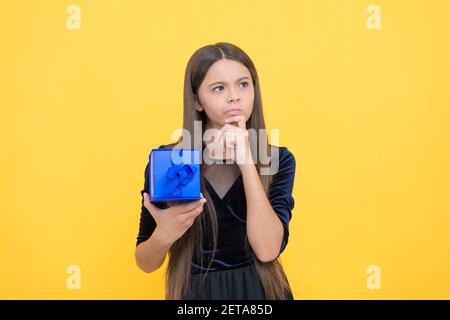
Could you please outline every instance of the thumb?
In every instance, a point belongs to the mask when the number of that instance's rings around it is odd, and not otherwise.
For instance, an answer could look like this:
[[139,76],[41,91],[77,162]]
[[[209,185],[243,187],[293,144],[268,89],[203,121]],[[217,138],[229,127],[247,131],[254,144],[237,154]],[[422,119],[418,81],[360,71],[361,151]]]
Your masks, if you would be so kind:
[[148,194],[144,192],[143,197],[144,195],[144,207],[148,210],[155,220],[158,218],[160,213],[159,212],[160,209],[150,202],[150,200]]

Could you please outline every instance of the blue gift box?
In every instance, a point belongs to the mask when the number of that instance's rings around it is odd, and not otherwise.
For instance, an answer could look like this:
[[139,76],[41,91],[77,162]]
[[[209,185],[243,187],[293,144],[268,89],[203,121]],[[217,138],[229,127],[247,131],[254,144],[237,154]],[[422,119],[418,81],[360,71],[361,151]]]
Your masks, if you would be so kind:
[[150,169],[148,173],[150,201],[153,202],[186,201],[200,200],[200,160],[201,148],[158,148],[152,150],[149,159]]

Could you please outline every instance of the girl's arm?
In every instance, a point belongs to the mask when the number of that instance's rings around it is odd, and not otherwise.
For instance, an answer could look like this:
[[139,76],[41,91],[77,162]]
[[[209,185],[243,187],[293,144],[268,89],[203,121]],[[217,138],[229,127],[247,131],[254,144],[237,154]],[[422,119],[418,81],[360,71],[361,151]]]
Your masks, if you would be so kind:
[[246,164],[240,166],[243,179],[246,197],[247,211],[247,221],[246,225],[248,238],[254,252],[259,260],[263,262],[267,262],[275,260],[279,255],[283,237],[283,226],[279,218],[273,209],[265,192],[262,185],[255,164]]
[[162,209],[151,203],[147,193],[143,191],[143,208],[141,214],[140,234],[148,233],[149,223],[149,219],[141,219],[147,216],[147,218],[152,217],[156,226],[147,240],[138,244],[135,251],[136,264],[145,272],[149,273],[157,269],[162,265],[169,250],[173,243],[178,239],[190,228],[197,216],[203,212],[203,206],[206,200],[203,196],[200,200],[187,202],[170,206],[170,208]]
[[[284,228],[282,223],[276,212],[274,211],[261,183],[257,169],[252,159],[250,146],[245,119],[241,114],[227,118],[226,123],[220,130],[217,144],[226,146],[231,144],[234,148],[234,159],[241,171],[246,196],[247,212],[247,220],[246,224],[247,236],[254,252],[259,260],[265,262],[273,261],[279,256],[281,247],[283,243],[284,232]],[[237,123],[237,126],[230,124]]]
[[167,253],[171,246],[171,244],[163,241],[159,234],[159,230],[160,229],[156,228],[150,238],[144,241],[137,246],[135,251],[135,255],[136,263],[140,269],[147,273],[153,272],[159,268],[163,263],[167,254]]

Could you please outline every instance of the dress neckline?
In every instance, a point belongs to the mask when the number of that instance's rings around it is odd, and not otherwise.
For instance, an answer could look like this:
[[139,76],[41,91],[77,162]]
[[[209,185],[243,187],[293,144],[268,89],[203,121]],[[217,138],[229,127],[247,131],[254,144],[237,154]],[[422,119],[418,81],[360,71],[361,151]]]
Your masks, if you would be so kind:
[[204,179],[207,185],[209,185],[210,188],[209,189],[213,191],[215,195],[220,201],[224,201],[235,187],[236,187],[238,181],[242,180],[242,173],[240,173],[228,190],[225,193],[222,198],[218,195],[216,191],[212,185],[205,176]]

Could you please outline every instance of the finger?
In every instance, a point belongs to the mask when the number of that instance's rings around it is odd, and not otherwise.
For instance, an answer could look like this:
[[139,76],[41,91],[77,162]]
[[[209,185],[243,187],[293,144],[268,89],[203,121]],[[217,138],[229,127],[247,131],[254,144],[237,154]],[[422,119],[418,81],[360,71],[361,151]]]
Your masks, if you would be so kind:
[[[226,124],[221,128],[219,129],[219,133],[216,135],[217,139],[209,145],[210,155],[211,159],[223,159],[226,155],[227,147],[231,146],[233,145],[232,141],[233,141],[235,135],[239,135],[241,129],[239,129],[235,126],[230,124]],[[231,140],[231,145],[230,143]]]
[[246,129],[246,125],[245,118],[243,115],[234,115],[236,116],[232,116],[226,119],[226,123],[237,123],[237,125],[239,128]]
[[238,122],[238,127],[240,127],[240,128],[245,130],[247,129],[246,126],[246,122],[244,118],[242,120]]
[[226,124],[220,129],[221,133],[220,137],[220,141],[217,141],[224,147],[226,147],[227,143],[227,139],[231,139],[233,136],[236,129],[236,126],[230,125],[231,124]]
[[208,150],[209,156],[214,159],[217,155],[218,151],[218,146],[222,145],[224,144],[223,139],[224,131],[221,127],[221,129],[208,129],[208,136],[206,141],[208,141],[207,146],[206,146]]
[[227,123],[237,123],[243,120],[245,120],[245,119],[244,115],[233,115],[229,117],[224,121]]
[[192,201],[172,207],[172,208],[176,208],[176,212],[180,214],[183,214],[189,212],[198,207],[202,206],[206,201],[206,200],[202,195],[202,197],[200,200],[196,201]]
[[150,213],[154,218],[158,215],[160,209],[150,202],[150,200],[148,194],[144,192],[144,206]]
[[239,140],[241,135],[242,135],[242,129],[238,128],[235,126],[227,124],[224,127],[223,145],[222,146],[224,154],[224,158],[234,160],[235,156],[235,147],[237,144],[237,140]]
[[204,205],[202,205],[184,214],[184,216],[188,219],[194,219],[204,211]]
[[215,129],[208,129],[206,134],[205,132],[205,142],[212,142],[210,143],[217,141],[220,137],[222,133],[223,132],[219,129],[213,128]]
[[242,123],[244,124],[244,128],[231,125],[228,124],[224,126],[224,134],[227,139],[227,137],[229,138],[243,136],[248,137],[248,132],[246,128],[245,130],[245,123],[242,122],[241,121],[241,125],[242,127]]
[[217,134],[218,135],[214,136],[213,144],[214,143],[219,143],[223,138],[225,131],[221,129],[220,129]]
[[222,159],[225,148],[226,143],[225,142],[225,128],[221,128],[214,141],[210,144],[208,146],[210,157],[213,159]]
[[248,137],[248,132],[247,130],[243,130],[240,128],[233,127],[235,128],[227,130],[226,135],[225,133],[226,141],[226,145],[229,146],[236,146],[239,144],[244,142],[245,137]]

